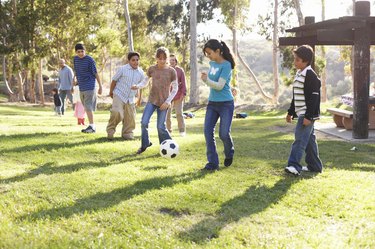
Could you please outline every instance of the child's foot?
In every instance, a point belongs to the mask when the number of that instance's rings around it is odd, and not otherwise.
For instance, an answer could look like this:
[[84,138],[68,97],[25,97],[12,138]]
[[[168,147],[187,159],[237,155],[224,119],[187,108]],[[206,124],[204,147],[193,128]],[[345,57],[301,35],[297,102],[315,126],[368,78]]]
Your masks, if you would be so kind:
[[287,166],[285,169],[286,172],[297,176],[300,175],[300,171],[299,173],[298,170],[293,166]]
[[139,150],[135,153],[139,155],[140,154],[144,152],[148,147],[152,146],[152,144],[150,141],[149,146],[145,147],[147,148],[142,148],[142,147],[138,149]]
[[226,158],[224,161],[224,166],[227,167],[231,166],[232,162],[233,162],[233,158]]
[[86,133],[95,133],[95,129],[94,129],[89,125],[86,129],[82,129],[81,132]]
[[212,164],[208,163],[207,163],[204,168],[200,169],[203,171],[211,171],[211,172],[219,170],[219,166],[216,166]]

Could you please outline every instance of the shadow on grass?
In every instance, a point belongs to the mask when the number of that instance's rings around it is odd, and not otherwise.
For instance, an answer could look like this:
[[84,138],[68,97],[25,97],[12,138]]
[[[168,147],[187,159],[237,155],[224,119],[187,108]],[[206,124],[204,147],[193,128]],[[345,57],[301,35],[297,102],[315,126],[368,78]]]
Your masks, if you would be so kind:
[[152,190],[158,190],[178,184],[185,183],[205,177],[206,173],[198,172],[188,173],[175,176],[156,177],[144,180],[138,181],[131,185],[120,188],[104,193],[100,193],[84,198],[77,200],[74,205],[66,207],[54,208],[47,210],[43,210],[30,214],[19,217],[20,220],[28,219],[26,220],[47,219],[57,219],[61,217],[68,218],[76,214],[83,214],[89,212],[94,212],[114,206],[122,202]]
[[[108,161],[90,162],[82,162],[71,164],[56,167],[53,163],[49,162],[39,167],[29,171],[23,174],[9,178],[3,179],[0,180],[0,184],[8,184],[14,182],[18,182],[37,177],[39,175],[50,175],[60,173],[66,174],[81,170],[87,168],[102,168],[107,167],[114,164],[118,164],[124,162],[129,162],[141,159],[132,154],[113,159],[109,163]],[[160,156],[157,154],[146,156],[141,158],[143,159],[150,158],[156,158]]]
[[[186,241],[191,241],[199,244],[203,244],[210,241],[211,239],[218,238],[221,230],[230,223],[238,222],[240,219],[248,217],[261,212],[272,205],[277,203],[284,197],[291,186],[303,178],[298,177],[285,177],[275,183],[273,187],[269,188],[265,186],[252,186],[247,189],[245,193],[222,204],[221,208],[216,213],[214,216],[206,218],[193,226],[187,231],[182,232],[179,234],[179,238]],[[315,176],[311,175],[310,178]]]
[[[103,143],[108,142],[107,137],[100,137],[92,139],[89,134],[84,139],[82,136],[82,141],[76,142],[69,142],[68,138],[70,137],[63,133],[35,133],[33,134],[19,134],[15,135],[5,136],[4,135],[0,136],[0,140],[4,142],[7,140],[11,141],[14,145],[22,139],[27,140],[32,139],[43,138],[43,140],[48,140],[47,136],[66,136],[67,138],[66,142],[46,143],[35,144],[22,146],[9,149],[2,149],[1,153],[10,153],[25,152],[41,150],[50,151],[65,148],[69,148],[78,146],[83,145],[89,145],[99,143]],[[73,138],[77,139],[77,135]]]

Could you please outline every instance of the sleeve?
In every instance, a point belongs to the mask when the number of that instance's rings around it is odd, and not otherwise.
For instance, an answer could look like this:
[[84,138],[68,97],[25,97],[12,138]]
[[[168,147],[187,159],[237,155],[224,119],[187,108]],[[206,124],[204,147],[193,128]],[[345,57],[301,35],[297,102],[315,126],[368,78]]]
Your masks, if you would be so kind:
[[118,68],[118,69],[115,74],[112,78],[112,80],[118,82],[121,77],[122,73],[122,67]]
[[231,73],[232,70],[230,65],[229,63],[224,66],[223,66],[219,76],[219,80],[217,81],[215,81],[209,78],[205,81],[206,85],[207,85],[212,88],[219,91],[223,89],[228,80],[230,81]]
[[294,93],[293,96],[292,100],[290,104],[290,106],[287,112],[288,112],[288,115],[295,117],[295,113],[294,98]]
[[319,79],[316,74],[309,70],[307,74],[306,75],[306,82],[308,82],[308,84],[304,84],[309,86],[306,90],[305,94],[306,102],[306,108],[305,117],[310,120],[314,120],[314,111],[318,108],[320,97],[320,91],[321,83]]
[[74,74],[72,69],[70,67],[69,70],[68,76],[70,84],[73,86],[73,82]]
[[91,60],[90,65],[90,69],[93,75],[96,75],[97,73],[96,63],[95,63],[94,59],[90,57],[90,62]]
[[177,93],[178,92],[178,88],[177,75],[175,70],[173,68],[171,71],[171,80],[172,90],[169,95],[166,101],[165,102],[169,104],[170,104],[173,99]]
[[[145,88],[148,84],[150,77],[151,79],[152,71],[152,67],[149,67],[147,71],[147,76],[144,76],[141,82],[136,85],[139,89]],[[143,73],[143,70],[142,71]]]

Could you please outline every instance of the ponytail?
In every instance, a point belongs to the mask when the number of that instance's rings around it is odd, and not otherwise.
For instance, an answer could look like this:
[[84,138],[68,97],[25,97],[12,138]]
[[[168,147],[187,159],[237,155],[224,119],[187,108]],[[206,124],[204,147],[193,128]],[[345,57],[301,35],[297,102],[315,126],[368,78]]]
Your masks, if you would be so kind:
[[203,52],[206,56],[205,48],[209,48],[214,51],[215,51],[218,49],[220,50],[222,55],[224,59],[230,62],[232,70],[233,68],[234,70],[235,64],[234,58],[230,51],[229,47],[223,41],[219,42],[218,40],[214,39],[209,39],[205,44],[203,48]]
[[222,52],[223,58],[231,63],[231,67],[233,70],[235,66],[235,62],[233,56],[230,51],[230,50],[226,44],[224,43],[226,42],[221,41],[222,48]]

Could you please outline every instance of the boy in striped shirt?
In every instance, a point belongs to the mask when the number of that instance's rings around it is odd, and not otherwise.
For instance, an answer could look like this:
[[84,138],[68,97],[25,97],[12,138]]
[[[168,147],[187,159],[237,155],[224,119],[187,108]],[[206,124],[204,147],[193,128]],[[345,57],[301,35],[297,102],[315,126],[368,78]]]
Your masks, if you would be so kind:
[[117,125],[122,121],[123,126],[122,131],[122,137],[126,140],[134,140],[133,132],[135,128],[136,109],[135,106],[135,97],[138,91],[130,88],[147,80],[147,79],[143,71],[139,66],[140,54],[137,52],[129,52],[127,56],[128,63],[120,67],[112,79],[109,95],[113,100],[110,118],[107,127],[107,137],[109,140],[113,140]]
[[85,129],[82,130],[82,132],[87,133],[95,133],[96,130],[94,122],[94,117],[93,113],[96,109],[96,97],[95,86],[97,81],[99,85],[98,94],[100,95],[102,92],[102,86],[99,75],[98,75],[95,62],[93,58],[85,53],[85,48],[83,44],[79,43],[75,45],[75,50],[77,55],[74,58],[74,65],[75,75],[80,92],[80,98],[86,112],[89,122],[89,126]]
[[[291,147],[291,151],[289,157],[287,166],[285,169],[286,172],[299,176],[301,171],[322,172],[323,165],[319,157],[318,147],[314,130],[314,124],[315,120],[319,119],[320,111],[320,91],[321,83],[316,74],[310,66],[314,55],[313,49],[309,45],[304,45],[294,50],[294,65],[298,71],[297,71],[293,85],[293,97],[286,119],[289,124],[294,117],[298,119],[295,130],[295,139]],[[305,152],[306,154],[305,161],[308,166],[302,166],[300,162]]]

